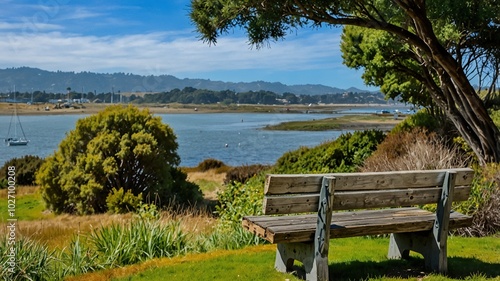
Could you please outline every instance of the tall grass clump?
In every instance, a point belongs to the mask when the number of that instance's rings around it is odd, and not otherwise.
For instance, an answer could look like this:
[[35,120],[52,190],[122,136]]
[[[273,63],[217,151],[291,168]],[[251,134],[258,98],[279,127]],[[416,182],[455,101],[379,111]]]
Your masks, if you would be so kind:
[[172,221],[165,223],[156,218],[148,218],[143,216],[124,225],[115,224],[93,231],[90,236],[89,241],[99,258],[101,263],[107,267],[111,267],[122,266],[136,263],[153,258],[164,257],[170,257],[185,253],[188,251],[187,235],[181,230],[179,221]]
[[[9,240],[5,238],[0,240],[0,275],[4,277],[4,280],[32,280],[36,281],[47,280],[51,280],[55,273],[52,266],[55,260],[55,256],[54,252],[48,250],[47,246],[25,237],[21,237],[16,240],[14,246],[9,244]],[[14,249],[14,259],[12,258],[11,247]]]
[[86,273],[91,272],[105,268],[104,264],[101,264],[98,259],[98,256],[95,250],[91,249],[87,244],[81,241],[81,235],[76,235],[71,242],[69,248],[65,250],[60,253],[59,261],[56,266],[58,274],[59,280],[61,280],[66,276],[82,274]]
[[203,252],[207,252],[215,250],[231,250],[240,249],[245,247],[259,245],[267,242],[252,233],[245,230],[238,224],[227,225],[219,224],[214,229],[214,231],[206,234],[202,234],[196,237],[192,243],[192,249],[196,252],[202,253]]

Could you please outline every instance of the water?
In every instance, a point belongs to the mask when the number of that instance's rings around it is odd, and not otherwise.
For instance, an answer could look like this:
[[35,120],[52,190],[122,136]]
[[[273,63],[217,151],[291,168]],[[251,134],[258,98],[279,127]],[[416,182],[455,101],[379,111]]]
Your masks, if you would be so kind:
[[[336,131],[317,132],[277,131],[268,131],[260,129],[266,125],[289,121],[319,119],[343,115],[341,114],[275,114],[253,113],[218,113],[216,114],[160,114],[163,121],[171,127],[176,135],[179,146],[178,153],[181,159],[181,166],[195,166],[206,158],[214,158],[232,166],[252,164],[273,164],[285,152],[296,149],[302,146],[314,146],[326,141],[337,138],[342,132]],[[35,116],[20,116],[24,130],[30,142],[27,146],[11,147],[0,144],[0,167],[9,159],[26,155],[34,155],[45,157],[57,151],[58,145],[68,132],[74,128],[77,120],[89,115],[39,115]],[[6,135],[11,116],[0,116],[0,132]],[[0,134],[1,138],[7,137]]]

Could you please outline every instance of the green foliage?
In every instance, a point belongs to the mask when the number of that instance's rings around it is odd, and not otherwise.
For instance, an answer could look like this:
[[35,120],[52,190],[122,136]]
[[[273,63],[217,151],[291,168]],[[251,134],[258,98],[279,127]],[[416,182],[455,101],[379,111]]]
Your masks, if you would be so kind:
[[219,216],[222,223],[230,225],[239,225],[243,216],[250,215],[257,215],[262,213],[262,208],[264,174],[260,174],[252,178],[245,183],[237,182],[233,182],[227,185],[224,191],[218,193],[218,201],[219,203],[216,207],[216,212]]
[[500,230],[500,164],[496,163],[491,163],[481,167],[477,167],[474,180],[472,186],[470,196],[468,201],[458,203],[454,205],[454,208],[461,213],[468,214],[473,216],[473,225],[470,227],[462,229],[458,229],[458,232],[463,235],[480,237],[497,234]]
[[262,239],[248,231],[244,229],[238,224],[219,224],[213,231],[207,234],[202,234],[195,239],[193,243],[193,250],[197,252],[206,252],[216,250],[231,250],[240,249],[249,246],[253,246],[267,243],[267,241]]
[[[203,41],[216,44],[218,38],[233,29],[241,28],[245,31],[250,44],[261,47],[270,41],[278,41],[301,28],[331,26],[344,26],[341,47],[345,64],[355,69],[364,69],[363,77],[366,84],[380,87],[387,98],[400,97],[403,101],[418,105],[439,107],[450,119],[477,154],[481,163],[498,161],[500,154],[499,148],[488,139],[499,139],[499,129],[493,126],[486,114],[486,107],[470,83],[470,77],[475,77],[482,83],[489,83],[492,90],[498,82],[499,47],[500,30],[497,26],[500,3],[496,0],[433,1],[426,5],[413,1],[317,1],[310,3],[290,1],[264,0],[260,1],[252,0],[244,1],[192,0],[190,16]],[[466,60],[469,54],[475,54],[474,59]]]
[[196,185],[186,182],[187,176],[176,167],[180,161],[176,151],[178,147],[174,133],[168,125],[163,124],[160,117],[155,117],[146,110],[141,111],[135,107],[111,106],[99,113],[79,120],[76,126],[59,145],[59,149],[48,158],[37,174],[37,183],[40,184],[43,197],[48,207],[56,213],[66,212],[83,214],[107,212],[106,199],[114,188],[130,191],[135,197],[142,193],[146,199],[154,200],[156,204],[165,205],[174,202],[196,201],[202,196]]
[[136,212],[136,216],[141,220],[156,220],[160,219],[160,214],[156,206],[157,205],[149,204],[141,204],[137,210]]
[[264,184],[265,177],[264,173],[267,171],[274,173],[316,173],[339,172],[348,172],[356,170],[363,162],[375,149],[378,144],[386,137],[381,131],[374,130],[344,134],[334,141],[325,143],[313,148],[309,148],[303,147],[293,151],[285,153],[271,170],[263,169],[259,171],[255,171],[257,174],[246,181],[231,181],[226,187],[226,189],[218,194],[218,199],[219,205],[216,206],[216,211],[220,218],[223,224],[234,225],[240,224],[243,216],[261,214]]
[[391,131],[392,133],[405,132],[409,132],[416,128],[423,128],[429,131],[435,131],[439,128],[440,124],[436,117],[432,115],[425,109],[419,111],[416,113],[407,117],[401,122],[394,127]]
[[297,150],[288,152],[279,158],[273,170],[274,173],[320,173],[343,172],[354,172],[376,148],[377,146],[385,137],[384,133],[378,130],[369,130],[367,131],[357,131],[353,133],[342,134],[338,139],[325,143],[313,148],[302,147]]
[[[10,240],[6,237],[2,237],[0,240],[0,275],[4,277],[4,280],[33,280],[38,281],[51,279],[54,273],[51,266],[54,261],[54,253],[48,250],[47,246],[41,244],[27,238],[17,237],[17,240]],[[12,254],[11,249],[14,249],[14,259],[12,259]],[[10,244],[11,241],[15,241],[15,245]]]
[[115,188],[113,188],[110,194],[107,196],[106,201],[108,212],[120,214],[121,213],[126,213],[135,211],[139,207],[142,202],[142,193],[140,193],[136,196],[132,194],[131,190],[127,190],[126,193],[122,187],[118,190]]
[[106,268],[105,266],[99,262],[98,257],[95,251],[91,249],[88,245],[84,243],[80,240],[80,236],[76,236],[71,242],[69,247],[66,251],[62,251],[59,258],[60,261],[57,265],[57,271],[60,280],[63,280],[66,276],[83,274]]
[[491,110],[490,109],[489,114],[496,126],[500,128],[500,110]]
[[0,188],[6,188],[7,184],[6,178],[7,178],[8,167],[15,167],[16,185],[31,185],[35,184],[35,175],[37,171],[42,164],[44,160],[37,156],[27,155],[20,158],[14,158],[6,162],[0,169]]

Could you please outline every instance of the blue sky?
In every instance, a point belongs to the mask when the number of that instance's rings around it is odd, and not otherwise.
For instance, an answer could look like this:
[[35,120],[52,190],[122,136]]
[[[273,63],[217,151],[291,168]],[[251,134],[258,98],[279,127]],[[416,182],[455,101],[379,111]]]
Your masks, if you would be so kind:
[[130,1],[64,0],[0,0],[0,68],[27,66],[53,71],[57,70],[78,72],[85,71],[104,73],[120,72],[147,75],[169,74],[181,78],[196,78],[234,82],[247,82],[256,81],[279,82],[290,85],[299,84],[321,84],[345,89],[351,87],[375,90],[365,86],[361,78],[361,72],[350,69],[343,65],[339,48],[341,29],[301,30],[282,41],[270,44],[269,48],[256,49],[249,45],[244,34],[238,30],[219,39],[217,45],[210,46],[200,41],[189,18],[189,0]]

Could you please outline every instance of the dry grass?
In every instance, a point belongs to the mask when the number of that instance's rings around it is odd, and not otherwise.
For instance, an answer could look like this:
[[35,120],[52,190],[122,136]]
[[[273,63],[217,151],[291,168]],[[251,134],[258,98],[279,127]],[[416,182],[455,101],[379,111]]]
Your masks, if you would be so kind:
[[[16,186],[16,196],[21,196],[25,195],[34,194],[37,192],[38,192],[39,188],[38,186]],[[0,189],[0,198],[7,198],[8,190],[6,189]]]
[[215,200],[217,197],[217,193],[223,189],[224,185],[224,180],[226,177],[226,173],[220,173],[218,169],[211,169],[203,172],[195,171],[188,172],[187,180],[194,183],[198,184],[203,192],[205,199],[210,200]]
[[190,172],[188,175],[187,180],[192,182],[205,181],[209,181],[218,183],[223,184],[226,174],[224,173],[219,173],[215,170],[209,170],[205,172]]
[[450,147],[445,144],[445,140],[434,133],[429,134],[425,131],[415,130],[410,132],[395,133],[388,135],[386,139],[378,146],[376,151],[371,156],[365,160],[364,165],[361,169],[362,172],[375,171],[421,170],[434,169],[441,169],[457,167],[468,167],[470,159],[456,147]]
[[[18,221],[17,226],[17,231],[19,235],[44,243],[51,249],[62,249],[68,246],[75,235],[88,235],[94,230],[114,224],[124,224],[129,222],[134,218],[133,214],[104,214],[80,216],[63,214],[65,215],[59,215],[51,219],[37,220],[33,221]],[[182,210],[176,210],[172,209],[161,212],[160,217],[162,221],[179,221],[184,232],[193,234],[202,233],[206,233],[212,230],[216,221],[210,212],[203,209],[193,207]],[[6,234],[7,229],[2,222],[1,226],[0,235]]]
[[[132,214],[100,214],[83,216],[63,214],[52,217],[29,221],[18,220],[17,227],[18,234],[46,244],[51,249],[62,249],[68,246],[75,235],[86,235],[99,228],[108,226],[112,224],[124,224],[131,221],[135,216]],[[172,207],[160,213],[160,217],[162,221],[180,221],[183,232],[195,234],[206,233],[212,231],[216,221],[209,209],[203,206],[193,206],[185,208],[178,208]],[[188,174],[188,180],[205,186],[205,197],[213,200],[216,196],[216,192],[222,188],[225,174],[218,173],[213,170],[203,172],[192,172]],[[39,187],[34,186],[18,187],[15,193],[17,197],[38,193]],[[0,235],[6,234],[6,223],[0,223]],[[0,198],[7,198],[7,190],[0,190]]]
[[19,235],[44,243],[51,249],[62,248],[66,247],[74,236],[75,235],[84,235],[91,232],[94,229],[109,225],[112,223],[122,223],[131,219],[131,214],[121,215],[100,214],[100,215],[79,216],[71,215],[60,215],[50,219],[30,221],[18,221],[17,228]]

